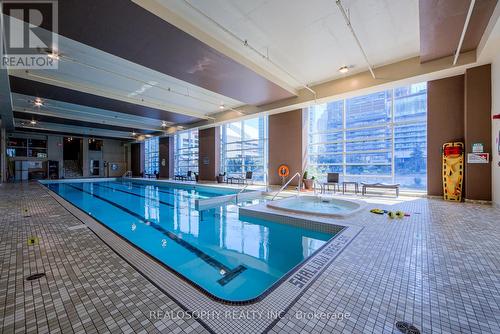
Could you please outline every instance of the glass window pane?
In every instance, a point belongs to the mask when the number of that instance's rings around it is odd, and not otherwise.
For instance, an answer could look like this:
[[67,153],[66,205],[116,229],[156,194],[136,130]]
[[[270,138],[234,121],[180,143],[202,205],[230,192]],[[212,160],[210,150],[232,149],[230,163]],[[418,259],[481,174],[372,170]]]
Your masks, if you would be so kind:
[[336,132],[324,133],[314,134],[310,134],[309,137],[309,143],[312,144],[318,143],[337,142],[341,142],[343,139],[343,133],[342,131],[338,131]]
[[420,124],[415,124],[395,127],[395,180],[406,188],[419,189],[426,190],[427,151],[426,130],[426,123]]
[[309,132],[314,133],[328,131],[334,129],[342,129],[343,125],[343,111],[344,105],[343,101],[336,101],[331,103],[316,105],[311,107],[309,114]]
[[346,163],[351,164],[361,163],[364,164],[391,164],[391,152],[386,152],[384,153],[367,153],[359,154],[361,153],[349,154],[346,155]]
[[426,83],[421,84],[415,84],[395,89],[394,112],[396,122],[420,121],[425,122],[427,117],[427,102]]
[[346,127],[349,128],[360,127],[373,125],[379,123],[386,123],[390,121],[391,117],[391,98],[392,94],[390,90],[353,98],[346,100]]
[[391,166],[392,165],[389,164],[385,165],[347,165],[346,168],[346,174],[349,175],[366,175],[364,174],[373,175],[391,175]]

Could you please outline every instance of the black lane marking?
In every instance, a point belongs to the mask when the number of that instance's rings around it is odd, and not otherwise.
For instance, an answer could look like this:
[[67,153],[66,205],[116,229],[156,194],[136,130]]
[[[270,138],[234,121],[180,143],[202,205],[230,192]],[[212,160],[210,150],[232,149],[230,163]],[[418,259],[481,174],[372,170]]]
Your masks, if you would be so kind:
[[216,282],[223,286],[230,282],[230,281],[236,277],[241,273],[247,269],[245,266],[241,265],[240,265],[228,273],[227,271],[224,276]]
[[[173,192],[168,191],[164,190],[159,190],[162,188],[156,185],[150,185],[153,186],[158,192],[163,193],[170,195],[175,195],[175,193]],[[144,187],[140,187],[142,186],[132,183],[134,182],[129,182],[129,184],[133,187],[141,189],[147,189]],[[111,182],[110,183],[116,184],[125,185],[125,183]],[[186,189],[178,188],[176,189],[187,190],[196,190],[195,188],[191,189]],[[194,198],[193,197],[195,196],[191,195],[190,195],[186,197]],[[150,186],[146,184],[145,184],[145,186]]]
[[172,240],[196,255],[205,262],[214,268],[217,269],[223,278],[227,275],[229,276],[228,280],[223,282],[223,284],[218,280],[219,284],[224,285],[248,268],[242,265],[241,265],[234,269],[229,268],[222,263],[180,238],[173,233],[165,229],[161,226],[130,210],[112,201],[78,187],[68,184],[68,186],[80,191],[88,194],[122,210],[130,215],[154,228],[171,239]]
[[162,204],[172,207],[174,207],[174,205],[170,203],[162,201],[158,199],[153,198],[131,192],[126,191],[124,190],[106,186],[97,184],[98,183],[94,183],[93,186],[96,186],[100,188],[105,188],[117,191],[128,194],[154,201],[157,201]]

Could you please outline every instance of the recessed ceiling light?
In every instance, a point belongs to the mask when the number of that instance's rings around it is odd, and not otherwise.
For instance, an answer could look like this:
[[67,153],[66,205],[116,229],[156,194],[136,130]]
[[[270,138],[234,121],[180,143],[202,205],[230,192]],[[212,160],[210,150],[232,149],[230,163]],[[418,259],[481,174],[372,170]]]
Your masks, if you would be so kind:
[[43,103],[42,99],[38,98],[37,97],[34,101],[34,105],[38,107],[44,106],[43,105]]
[[338,71],[341,73],[345,74],[346,73],[349,71],[349,67],[347,66],[343,66],[341,67],[340,67]]
[[36,125],[37,123],[37,121],[33,119],[33,120],[30,121],[31,126],[32,125]]

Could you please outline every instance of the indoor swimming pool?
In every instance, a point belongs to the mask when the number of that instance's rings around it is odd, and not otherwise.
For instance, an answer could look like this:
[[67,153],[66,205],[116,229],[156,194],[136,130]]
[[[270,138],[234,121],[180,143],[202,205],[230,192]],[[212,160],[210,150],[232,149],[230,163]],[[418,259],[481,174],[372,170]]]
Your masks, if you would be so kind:
[[209,295],[225,301],[236,302],[253,300],[267,291],[284,276],[300,263],[309,257],[336,234],[326,233],[255,218],[238,218],[238,206],[258,203],[258,199],[236,204],[234,200],[206,210],[195,210],[195,200],[202,198],[209,198],[237,191],[232,189],[221,190],[209,187],[188,188],[173,184],[145,184],[117,179],[113,180],[90,182],[75,181],[68,182],[44,183],[48,188],[92,217],[108,228],[193,284]]

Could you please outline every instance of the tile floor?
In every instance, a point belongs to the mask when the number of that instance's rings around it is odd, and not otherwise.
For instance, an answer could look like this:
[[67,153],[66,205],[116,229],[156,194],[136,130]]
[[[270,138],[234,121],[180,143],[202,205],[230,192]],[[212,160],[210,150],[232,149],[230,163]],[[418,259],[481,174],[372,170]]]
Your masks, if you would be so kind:
[[[405,210],[412,216],[399,220],[392,220],[366,211],[338,223],[364,227],[361,232],[293,304],[281,318],[273,321],[266,329],[272,333],[396,333],[395,321],[408,320],[424,333],[497,333],[500,326],[500,210],[487,205],[450,203],[420,198],[381,199],[368,196],[369,208],[374,207]],[[194,333],[211,331],[211,327],[192,319],[150,317],[150,310],[182,312],[184,306],[179,305],[126,262],[87,228],[74,228],[82,224],[37,184],[2,184],[0,190],[0,333],[82,333],[87,332],[136,333],[141,332]],[[24,279],[35,272],[45,272],[47,277],[29,282]],[[39,236],[39,245],[27,245],[29,236]],[[233,332],[251,332],[238,326],[238,320],[233,320]]]

